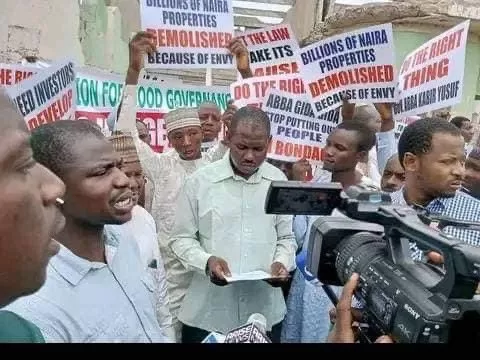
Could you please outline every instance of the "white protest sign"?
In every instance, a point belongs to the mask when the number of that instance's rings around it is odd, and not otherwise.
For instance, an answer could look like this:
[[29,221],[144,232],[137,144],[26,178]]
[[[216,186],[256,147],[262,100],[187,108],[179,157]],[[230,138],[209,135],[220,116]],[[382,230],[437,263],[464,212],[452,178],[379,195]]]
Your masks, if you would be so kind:
[[16,85],[22,81],[32,76],[37,73],[39,69],[33,67],[25,66],[21,64],[0,64],[0,86],[3,86],[7,87]]
[[250,67],[254,73],[254,77],[298,73],[297,56],[299,49],[299,45],[289,24],[280,24],[269,27],[248,31],[241,34],[240,37],[249,51],[250,59]]
[[140,10],[142,29],[154,35],[157,51],[151,56],[146,56],[145,68],[193,69],[198,68],[234,68],[234,60],[227,47],[233,37],[234,32],[233,9],[233,0],[140,0]]
[[293,94],[305,94],[305,88],[302,80],[298,74],[291,74],[289,75],[278,75],[258,78],[254,77],[232,83],[230,86],[230,91],[232,99],[237,107],[252,106],[260,107],[264,99],[267,92],[271,87],[286,92]]
[[302,159],[306,159],[313,164],[321,163],[322,149],[330,132],[338,125],[339,113],[338,108],[330,111],[322,115],[322,119],[316,118],[309,98],[306,94],[300,95],[294,95],[271,88],[267,93],[262,108],[270,118],[272,140],[266,157],[273,159],[291,162],[295,162]]
[[382,24],[334,36],[320,41],[307,47],[301,48],[298,55],[298,61],[300,72],[313,102],[314,110],[319,114],[340,106],[342,102],[341,94],[344,94],[352,103],[361,102],[391,102],[396,99],[396,76],[392,24]]
[[404,61],[399,74],[399,85],[400,94],[399,101],[394,107],[394,117],[398,119],[410,115],[416,115],[457,104],[462,100],[466,45],[470,21],[468,20],[432,39],[408,55]]
[[20,112],[24,117],[29,129],[32,130],[43,124],[60,120],[73,120],[75,115],[75,81],[76,75],[73,61],[67,60],[52,65],[29,78],[21,82],[17,86],[6,88],[9,94]]

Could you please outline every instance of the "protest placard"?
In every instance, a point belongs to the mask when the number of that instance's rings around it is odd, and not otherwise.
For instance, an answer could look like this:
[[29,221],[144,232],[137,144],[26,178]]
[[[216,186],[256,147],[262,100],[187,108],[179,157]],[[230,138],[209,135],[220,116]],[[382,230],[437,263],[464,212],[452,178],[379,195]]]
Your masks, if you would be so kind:
[[11,86],[16,85],[22,81],[32,76],[38,72],[37,68],[25,66],[21,64],[0,64],[0,86],[10,87]]
[[298,95],[294,95],[271,88],[267,93],[262,108],[270,118],[272,140],[268,150],[267,157],[278,160],[293,162],[303,159],[307,159],[313,164],[320,163],[322,158],[322,149],[330,132],[334,129],[339,119],[339,113],[338,109],[333,109],[317,118],[313,110],[310,99],[306,94]]
[[204,102],[215,102],[222,112],[226,109],[230,96],[227,87],[221,87],[189,86],[185,85],[175,86],[164,86],[141,84],[137,90],[137,119],[145,123],[150,130],[152,141],[152,146],[158,151],[163,151],[169,147],[164,121],[163,119],[165,114],[179,107],[198,107]]
[[396,119],[411,115],[416,115],[454,105],[460,102],[462,98],[466,46],[470,21],[468,20],[432,39],[408,55],[402,64],[399,74],[399,88],[400,94],[399,101],[394,107],[394,115]]
[[291,74],[289,75],[281,75],[267,76],[259,78],[255,77],[237,81],[230,85],[230,94],[236,106],[239,107],[250,106],[261,107],[263,101],[267,92],[271,87],[292,94],[305,94],[305,88],[302,80],[298,74]]
[[25,119],[28,127],[31,130],[43,124],[60,120],[65,120],[74,119],[75,111],[75,81],[76,75],[73,61],[67,60],[55,64],[22,81],[15,86],[7,88],[8,93]]
[[75,119],[85,119],[95,122],[104,130],[108,130],[107,120],[111,112],[115,111],[120,102],[123,89],[123,79],[120,75],[108,73],[87,67],[82,67],[77,69],[76,88],[76,108]]
[[299,69],[313,103],[315,111],[320,114],[340,106],[342,102],[342,94],[353,103],[360,102],[391,102],[397,98],[396,87],[396,76],[392,24],[383,24],[361,29],[331,37],[320,41],[307,47],[301,48],[298,54]]
[[142,29],[154,35],[157,51],[151,56],[146,55],[145,68],[169,68],[173,69],[198,68],[234,68],[234,58],[226,48],[232,39],[234,33],[233,10],[233,0],[141,0],[140,9]]
[[249,51],[250,59],[250,65],[255,77],[285,74],[291,74],[298,73],[297,54],[299,50],[299,44],[289,24],[280,24],[269,27],[248,31],[241,34],[240,37]]

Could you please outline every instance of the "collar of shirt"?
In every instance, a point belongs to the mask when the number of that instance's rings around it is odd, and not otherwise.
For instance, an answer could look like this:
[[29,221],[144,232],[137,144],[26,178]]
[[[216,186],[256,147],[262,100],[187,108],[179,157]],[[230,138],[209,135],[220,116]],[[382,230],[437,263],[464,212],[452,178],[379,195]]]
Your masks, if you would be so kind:
[[[454,206],[456,201],[458,201],[461,197],[466,196],[470,197],[467,192],[457,191],[455,196],[449,197],[439,197],[434,199],[427,204],[424,208],[431,211],[434,209],[436,213],[443,213],[449,206]],[[402,205],[408,205],[405,198],[404,193],[404,187],[396,192],[390,194],[392,201],[392,203]],[[473,197],[472,200],[476,200]]]
[[266,162],[263,163],[251,177],[247,180],[242,177],[235,174],[232,167],[230,160],[230,150],[228,150],[225,155],[222,159],[218,161],[218,165],[215,173],[213,176],[213,182],[220,182],[229,178],[239,181],[244,181],[248,183],[259,183],[263,177],[264,178],[273,181],[278,180],[278,174],[272,171]]
[[[87,275],[89,271],[103,268],[107,266],[107,264],[98,262],[92,262],[76,255],[60,243],[60,252],[50,260],[50,263],[55,270],[67,281],[73,286],[77,286],[83,278]],[[115,254],[115,246],[106,245],[105,247],[107,263],[110,264]]]

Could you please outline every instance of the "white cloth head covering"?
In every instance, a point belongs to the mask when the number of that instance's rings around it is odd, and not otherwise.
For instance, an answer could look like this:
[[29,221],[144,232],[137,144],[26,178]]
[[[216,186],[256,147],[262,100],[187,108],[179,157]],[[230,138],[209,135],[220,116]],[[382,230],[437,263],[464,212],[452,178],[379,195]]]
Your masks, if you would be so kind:
[[198,110],[195,108],[180,108],[170,112],[166,115],[164,119],[166,127],[167,134],[174,130],[186,127],[192,126],[196,126],[200,127],[201,125],[200,120],[198,114]]

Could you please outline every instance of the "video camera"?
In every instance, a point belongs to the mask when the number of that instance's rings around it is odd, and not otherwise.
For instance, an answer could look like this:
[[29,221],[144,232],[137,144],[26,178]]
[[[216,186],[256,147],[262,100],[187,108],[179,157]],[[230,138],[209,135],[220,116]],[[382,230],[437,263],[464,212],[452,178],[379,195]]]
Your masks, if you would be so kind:
[[[379,335],[389,335],[398,343],[443,343],[470,342],[478,339],[480,319],[480,300],[473,299],[480,279],[480,250],[448,236],[439,230],[445,221],[450,226],[455,225],[467,227],[479,225],[455,221],[451,219],[435,219],[406,206],[393,205],[389,195],[367,187],[355,186],[343,191],[341,185],[336,183],[320,184],[289,181],[271,182],[265,205],[266,214],[320,215],[311,227],[306,264],[309,272],[317,277],[327,291],[328,285],[343,286],[354,272],[360,275],[359,284],[354,296],[364,305],[363,314],[368,330],[362,332],[364,342],[373,342]],[[416,242],[420,248],[440,253],[444,259],[443,267],[411,259],[410,242]],[[335,208],[346,216],[329,216]]]

